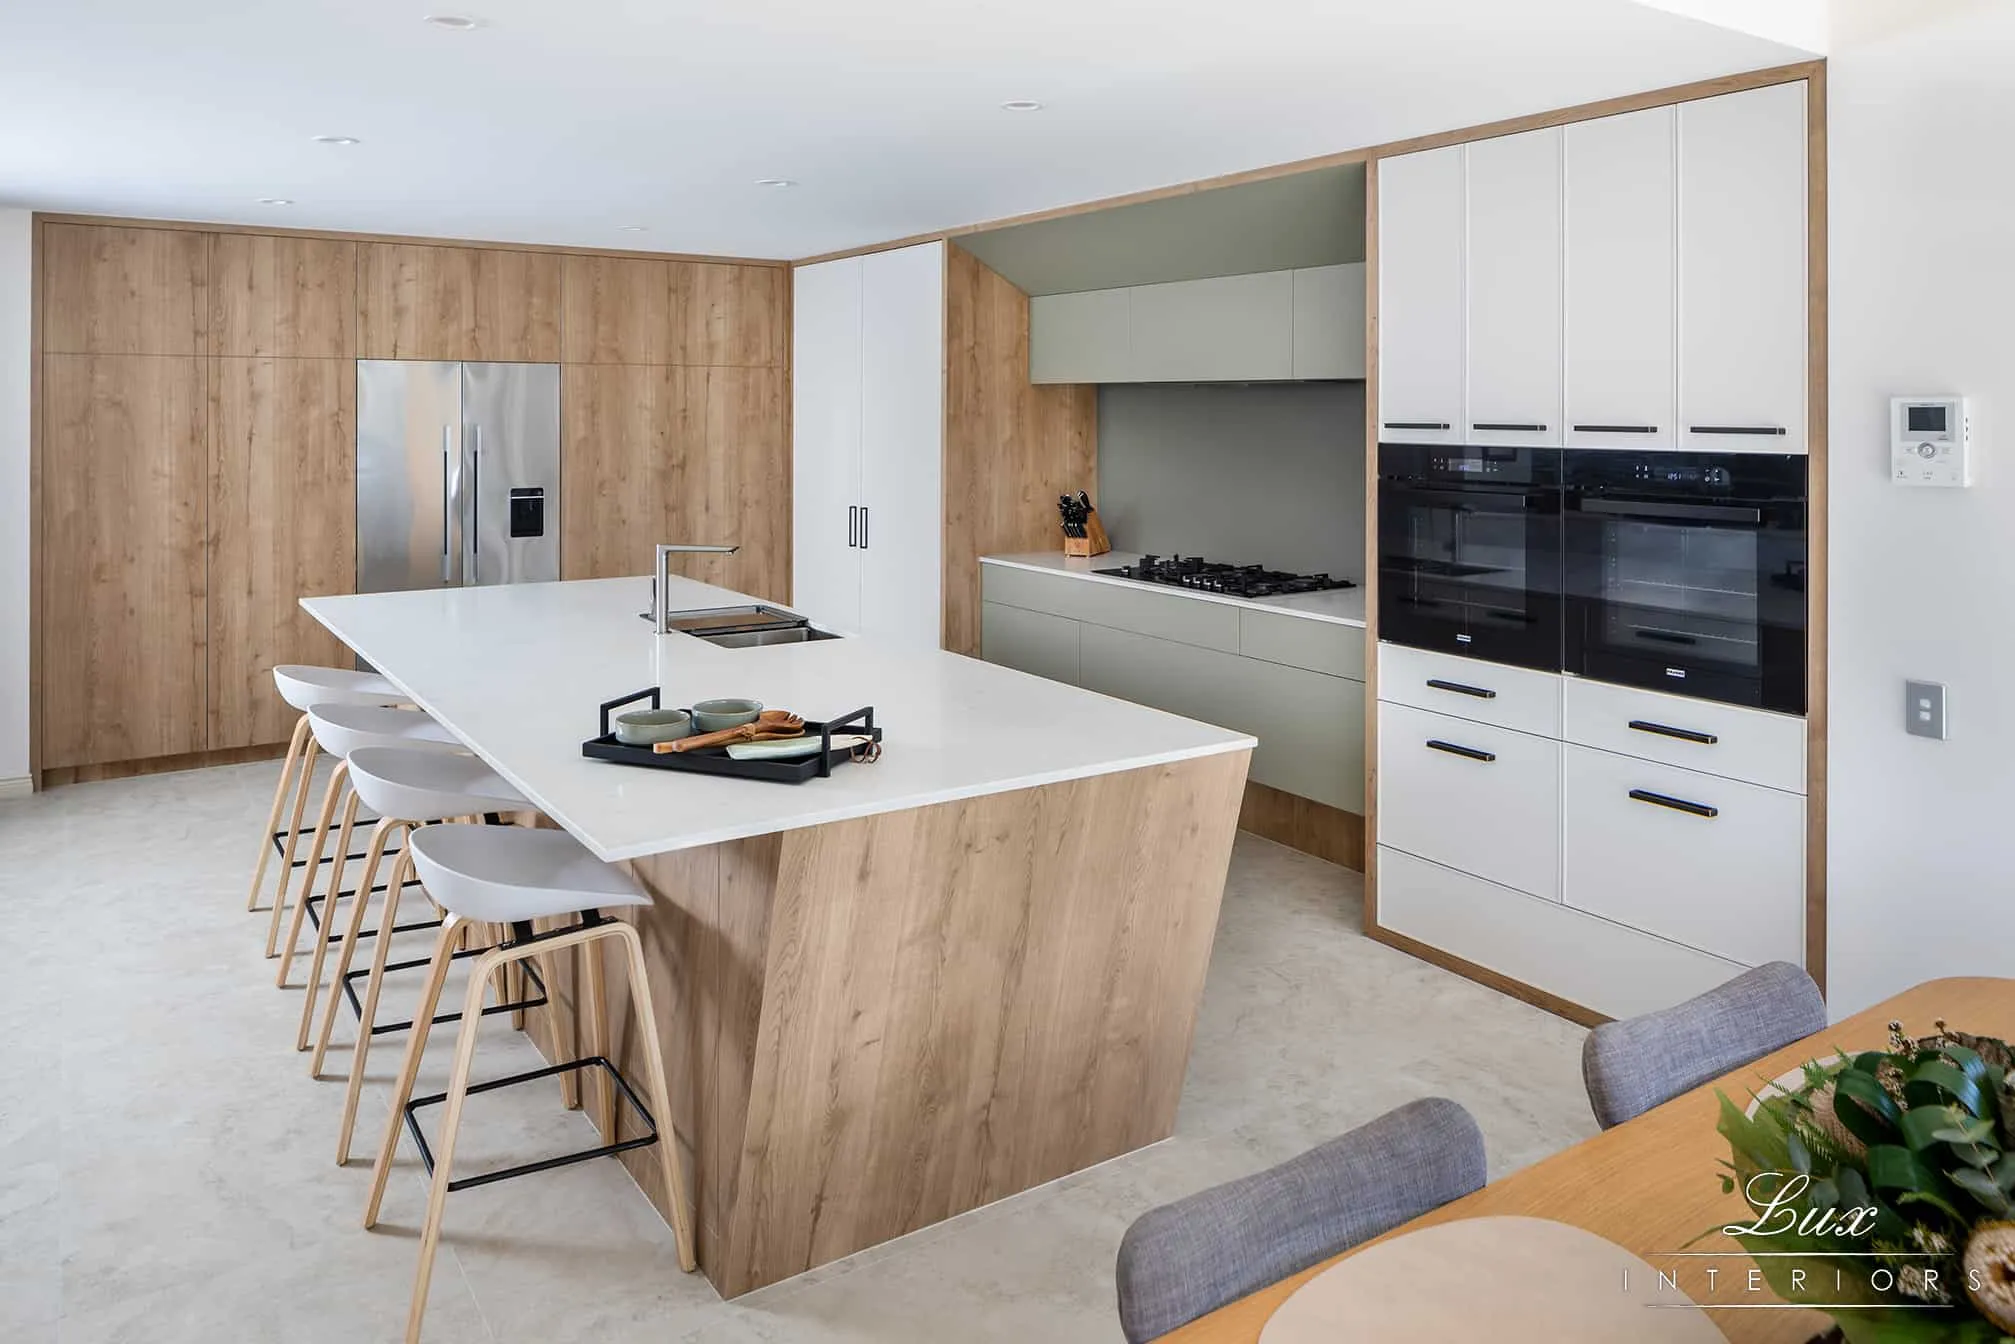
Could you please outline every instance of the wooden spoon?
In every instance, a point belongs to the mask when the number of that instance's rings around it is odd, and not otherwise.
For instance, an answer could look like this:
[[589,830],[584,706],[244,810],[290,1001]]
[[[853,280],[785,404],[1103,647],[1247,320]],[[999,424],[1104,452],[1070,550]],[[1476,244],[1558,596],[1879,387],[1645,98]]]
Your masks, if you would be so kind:
[[804,729],[804,720],[796,714],[779,710],[765,710],[755,721],[725,730],[654,744],[655,753],[675,753],[726,745],[734,742],[775,740],[800,736]]

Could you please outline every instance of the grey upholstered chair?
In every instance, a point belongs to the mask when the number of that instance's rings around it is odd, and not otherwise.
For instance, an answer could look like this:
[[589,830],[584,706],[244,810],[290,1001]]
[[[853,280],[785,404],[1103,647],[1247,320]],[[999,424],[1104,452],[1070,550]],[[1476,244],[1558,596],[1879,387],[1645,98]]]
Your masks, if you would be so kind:
[[1816,985],[1800,968],[1782,961],[1756,968],[1712,990],[1670,1008],[1599,1026],[1585,1039],[1582,1062],[1585,1085],[1595,1117],[1604,1129],[1618,1125],[1688,1090],[1823,1029],[1828,1023],[1825,1003]]
[[1408,1104],[1269,1170],[1215,1187],[1145,1213],[1127,1230],[1118,1253],[1117,1280],[1120,1323],[1130,1344],[1156,1338],[1202,1315],[1482,1187],[1487,1175],[1482,1137],[1470,1115],[1453,1100],[1434,1098]]

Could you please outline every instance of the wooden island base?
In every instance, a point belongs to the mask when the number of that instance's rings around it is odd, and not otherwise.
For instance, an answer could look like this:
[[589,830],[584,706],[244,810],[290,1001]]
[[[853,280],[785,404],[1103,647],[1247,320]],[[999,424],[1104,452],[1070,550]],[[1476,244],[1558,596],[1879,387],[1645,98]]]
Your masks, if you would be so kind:
[[[1165,1138],[1172,1133],[1237,823],[1249,752],[1235,752],[656,855],[632,865],[656,903],[634,914],[646,949],[683,1152],[692,1173],[700,1265],[723,1297],[733,1297]],[[615,1056],[627,1077],[643,1076],[624,994],[609,1003]],[[649,1149],[622,1155],[633,1177],[663,1213],[666,1196]],[[554,995],[564,1021],[571,1021],[572,968],[561,967]],[[624,1115],[621,1137],[640,1132]]]

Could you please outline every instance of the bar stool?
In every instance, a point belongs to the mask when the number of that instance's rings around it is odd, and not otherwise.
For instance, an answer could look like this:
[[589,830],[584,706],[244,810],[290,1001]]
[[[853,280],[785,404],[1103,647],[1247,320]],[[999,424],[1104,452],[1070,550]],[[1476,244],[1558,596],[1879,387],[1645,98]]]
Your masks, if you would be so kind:
[[[310,1068],[311,1075],[320,1078],[340,1001],[348,998],[357,1016],[357,1036],[350,1063],[338,1145],[337,1165],[347,1163],[371,1038],[410,1027],[410,1023],[378,1024],[377,1012],[386,973],[428,965],[428,960],[390,962],[391,934],[428,926],[397,924],[400,900],[414,873],[407,848],[396,851],[364,994],[360,1003],[348,983],[362,973],[351,970],[371,900],[377,889],[372,881],[394,833],[409,836],[416,827],[449,818],[490,816],[531,807],[521,794],[474,756],[378,745],[358,746],[347,758],[352,794],[380,816],[367,849],[364,872],[339,951]],[[522,1026],[524,1009],[544,1002],[517,999],[504,967],[493,977],[498,1006],[484,1012],[512,1011],[515,1026]],[[309,994],[317,992],[327,937],[319,939],[310,975]],[[571,1075],[562,1087],[569,1108],[578,1103]],[[538,980],[542,993],[550,973]],[[334,920],[323,920],[324,936]],[[481,955],[481,947],[462,955]]]
[[[446,1198],[451,1191],[657,1144],[681,1266],[689,1273],[697,1264],[672,1124],[669,1092],[640,939],[631,924],[603,917],[605,907],[649,905],[651,899],[621,870],[601,862],[564,832],[520,827],[436,826],[414,830],[405,847],[429,896],[448,912],[436,943],[376,1164],[364,1224],[369,1230],[377,1221],[402,1125],[409,1128],[432,1179],[406,1336],[408,1344],[419,1341]],[[646,1134],[616,1143],[613,1114],[596,1116],[604,1146],[557,1158],[453,1180],[451,1164],[467,1095],[593,1067],[605,1086],[612,1079],[639,1116]],[[469,1080],[481,1015],[484,977],[495,968],[573,947],[586,948],[590,1057],[472,1085]],[[411,1095],[449,966],[468,921],[510,925],[512,940],[482,952],[469,980],[448,1091],[416,1099]],[[606,1024],[598,971],[602,940],[618,941],[626,954],[634,1023],[648,1071],[649,1110],[602,1052]],[[429,1148],[417,1122],[418,1109],[446,1102],[436,1153]],[[577,915],[579,924],[555,932],[535,934],[531,921]]]
[[[421,710],[340,702],[311,705],[307,713],[312,737],[321,752],[340,758],[326,786],[303,881],[300,900],[296,903],[275,985],[285,987],[304,919],[315,902],[314,885],[338,801],[343,797],[347,778],[346,760],[351,751],[360,746],[404,745],[444,751],[463,751],[461,742]],[[329,893],[339,894],[340,878],[350,856],[348,849],[355,818],[354,805],[346,808],[337,851],[333,857]],[[276,898],[268,931],[267,957],[274,956],[285,903],[283,890]],[[305,1020],[297,1048],[307,1049]]]
[[[270,855],[268,848],[282,853],[282,836],[285,841],[282,892],[293,866],[294,850],[317,750],[311,739],[306,710],[313,704],[347,701],[370,704],[393,704],[403,697],[391,683],[375,673],[308,665],[277,665],[272,670],[276,688],[286,702],[301,713],[295,724],[266,825],[261,834],[258,855],[248,897],[248,912],[254,911]],[[290,830],[277,830],[297,764],[302,766]]]

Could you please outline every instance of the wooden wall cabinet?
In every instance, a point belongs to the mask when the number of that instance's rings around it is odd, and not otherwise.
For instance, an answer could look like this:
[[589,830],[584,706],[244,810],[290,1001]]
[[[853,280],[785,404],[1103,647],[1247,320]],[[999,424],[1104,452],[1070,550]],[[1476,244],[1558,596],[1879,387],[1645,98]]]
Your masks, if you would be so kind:
[[203,526],[206,487],[204,361],[194,355],[103,355],[52,353],[43,356],[40,546],[37,577],[45,623],[38,642],[41,767],[86,765],[192,752],[205,748],[206,584]]
[[347,359],[228,356],[209,360],[206,547],[208,580],[207,691],[205,749],[217,750],[285,741],[297,716],[273,688],[269,669],[281,663],[347,666],[348,651],[297,604],[302,595],[349,592],[355,581],[355,363]]
[[359,255],[359,358],[557,363],[561,357],[562,257],[551,253],[404,243],[363,243]]
[[344,240],[230,233],[211,234],[209,353],[215,356],[356,358],[357,244]]
[[198,356],[205,353],[209,235],[165,229],[53,224],[42,225],[42,350],[47,353]]

